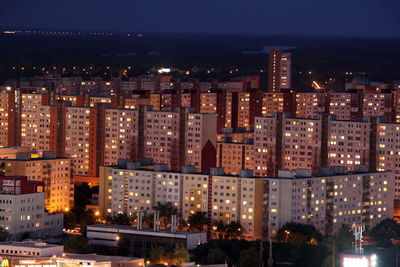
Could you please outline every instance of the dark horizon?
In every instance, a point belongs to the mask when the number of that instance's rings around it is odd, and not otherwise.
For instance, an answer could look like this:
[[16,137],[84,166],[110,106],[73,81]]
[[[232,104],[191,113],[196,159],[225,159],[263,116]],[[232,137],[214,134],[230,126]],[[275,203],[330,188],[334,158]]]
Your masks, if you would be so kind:
[[[223,37],[221,36],[236,37],[252,37],[265,38],[269,37],[274,38],[289,38],[297,39],[295,38],[314,39],[337,39],[360,40],[391,40],[396,41],[400,40],[400,36],[390,36],[368,35],[359,36],[345,35],[324,35],[302,34],[280,34],[258,33],[248,33],[226,32],[217,33],[215,32],[193,32],[153,31],[117,31],[85,30],[62,28],[49,28],[27,27],[0,26],[0,35],[5,31],[9,31],[16,30],[21,31],[21,34],[30,35],[22,31],[53,32],[69,32],[74,34],[79,33],[83,33],[82,37],[91,33],[105,34],[104,37],[128,37],[127,34],[141,34],[141,37],[166,35],[167,36],[191,35],[192,36],[196,35],[204,37],[205,36],[216,36]],[[53,35],[58,36],[55,34],[48,34],[49,36]],[[35,34],[40,35],[39,32]],[[35,35],[32,32],[31,35]],[[41,35],[46,36],[43,33]],[[130,37],[135,37],[134,35]]]
[[98,1],[89,0],[84,2],[74,0],[57,2],[46,0],[35,2],[24,0],[15,2],[0,3],[0,27],[19,28],[53,29],[67,31],[130,33],[165,33],[176,34],[183,33],[245,35],[267,35],[292,36],[370,38],[400,38],[400,18],[396,13],[400,6],[399,1],[391,0],[376,1],[370,0],[354,0],[350,2],[343,0],[338,0],[333,3],[322,3],[316,0],[310,0],[303,2],[288,0],[284,2],[268,2],[257,0],[246,3],[236,0],[231,1],[221,0],[217,2],[204,1],[200,3],[177,0],[169,2],[157,0],[139,3],[116,1],[110,2],[102,0]]

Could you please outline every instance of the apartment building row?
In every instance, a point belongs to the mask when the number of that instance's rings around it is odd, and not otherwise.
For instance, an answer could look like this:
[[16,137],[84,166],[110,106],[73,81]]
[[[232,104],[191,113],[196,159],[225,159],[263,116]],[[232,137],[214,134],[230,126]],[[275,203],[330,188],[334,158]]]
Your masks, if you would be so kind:
[[18,98],[18,106],[10,109],[8,119],[0,130],[0,146],[21,146],[28,147],[39,153],[45,151],[54,151],[58,157],[67,157],[72,159],[73,173],[78,176],[98,177],[98,166],[115,164],[119,158],[130,158],[134,160],[141,158],[152,158],[154,162],[167,164],[169,168],[179,169],[184,165],[190,164],[196,166],[197,171],[206,171],[215,166],[215,159],[217,128],[217,114],[195,113],[192,108],[179,108],[173,111],[154,111],[151,107],[142,105],[135,109],[112,108],[112,103],[99,101],[93,106],[72,106],[69,101],[57,100],[50,94],[34,94],[22,93]]
[[[227,173],[236,174],[244,167],[253,170],[256,176],[276,176],[281,169],[293,170],[301,168],[311,170],[314,175],[321,167],[342,166],[351,171],[361,165],[367,166],[369,170],[386,171],[392,171],[395,176],[395,198],[400,200],[400,168],[399,161],[400,124],[383,122],[383,119],[376,118],[360,121],[344,121],[336,120],[333,116],[323,115],[316,119],[297,118],[285,113],[277,113],[270,117],[257,117],[253,138],[248,132],[236,133],[236,142],[227,134],[220,133],[220,137],[217,146],[217,167],[223,167]],[[241,134],[243,139],[238,138]]]
[[[44,105],[55,106],[58,100],[68,101],[72,106],[81,107],[94,107],[98,104],[109,104],[112,108],[125,109],[136,109],[141,105],[149,105],[156,111],[174,111],[181,107],[192,107],[196,113],[208,113],[217,114],[217,130],[221,131],[225,128],[242,128],[251,129],[254,125],[255,116],[270,116],[276,112],[289,112],[300,118],[316,118],[322,114],[336,115],[337,120],[362,120],[368,117],[383,117],[388,122],[395,122],[400,121],[398,114],[400,110],[398,92],[400,85],[393,85],[393,89],[384,89],[369,86],[362,89],[353,89],[343,92],[333,92],[322,90],[318,90],[310,92],[297,92],[291,89],[275,92],[264,92],[259,89],[250,88],[237,90],[230,88],[215,88],[204,91],[200,89],[176,90],[165,90],[161,92],[135,91],[128,97],[119,94],[103,96],[95,95],[85,92],[78,95],[72,95],[58,94],[54,91],[41,88],[32,91],[20,89],[14,90],[6,90],[0,93],[0,124],[9,127],[9,133],[0,136],[1,141],[14,145],[17,141],[19,130],[14,124],[18,124],[23,108],[29,101],[21,99],[25,96],[37,94],[42,96],[34,97],[37,101],[31,101],[33,107],[40,103]],[[43,108],[41,112],[49,112],[50,108]]]
[[176,90],[147,94],[139,93],[133,95],[129,98],[118,97],[113,98],[105,97],[94,97],[88,96],[88,101],[79,100],[84,96],[59,96],[58,98],[66,100],[73,100],[74,104],[93,106],[97,103],[112,103],[115,107],[126,108],[135,108],[141,104],[151,105],[154,110],[170,111],[180,107],[193,107],[196,112],[203,113],[218,113],[218,132],[225,128],[232,128],[243,127],[248,129],[254,125],[254,118],[258,116],[270,116],[276,112],[288,112],[302,118],[316,118],[322,114],[328,114],[335,115],[338,120],[362,120],[368,117],[383,117],[388,122],[398,122],[400,109],[398,94],[399,86],[396,90],[369,88],[362,90],[351,90],[344,92],[334,92],[321,90],[309,92],[297,92],[293,90],[287,90],[280,92],[262,92],[261,90],[253,89],[238,92],[228,91],[224,89],[216,89],[205,92],[193,91],[180,91]]
[[57,94],[70,95],[79,95],[83,93],[88,93],[91,95],[106,95],[110,96],[118,94],[128,97],[138,91],[143,91],[148,93],[172,90],[198,90],[205,92],[211,89],[220,88],[235,91],[242,91],[251,88],[260,88],[260,76],[251,76],[237,77],[233,78],[229,81],[222,82],[215,79],[208,81],[201,81],[197,79],[181,80],[168,75],[150,75],[133,77],[126,79],[119,77],[112,77],[108,80],[104,80],[100,77],[93,77],[87,80],[80,76],[68,77],[49,77],[45,76],[41,77],[25,78],[18,80],[13,80],[7,81],[3,86],[7,88],[20,88],[30,90],[39,90],[43,89],[55,91]]
[[326,169],[313,176],[309,170],[287,171],[280,171],[278,176],[272,177],[255,177],[250,170],[242,170],[239,175],[231,175],[225,174],[223,168],[213,168],[209,174],[196,173],[192,166],[184,166],[180,172],[169,171],[165,165],[143,166],[136,162],[120,161],[120,165],[101,167],[100,184],[100,210],[106,215],[114,215],[120,213],[125,213],[131,216],[136,215],[139,211],[144,212],[148,215],[154,213],[153,207],[159,202],[163,203],[170,202],[178,208],[182,218],[186,220],[197,211],[206,212],[211,222],[210,231],[215,231],[214,225],[220,221],[225,223],[238,222],[243,226],[243,237],[247,239],[262,239],[267,237],[269,233],[274,235],[279,228],[289,221],[311,224],[323,233],[329,234],[337,231],[342,224],[363,223],[368,226],[373,226],[381,220],[393,216],[393,187],[394,181],[393,174],[389,172],[369,172],[360,168],[353,172],[348,172],[343,168],[338,168],[336,173]]
[[260,239],[262,235],[262,201],[263,179],[254,177],[250,173],[243,171],[241,176],[225,176],[223,169],[211,168],[211,174],[204,174],[196,172],[194,166],[184,166],[181,172],[170,171],[165,164],[157,164],[153,166],[143,166],[137,162],[121,161],[119,165],[105,167],[101,167],[100,180],[99,205],[102,213],[106,215],[114,215],[120,213],[125,213],[131,216],[136,215],[138,211],[142,211],[149,215],[154,213],[153,207],[159,202],[163,203],[170,202],[179,209],[183,219],[187,220],[191,214],[200,211],[207,213],[210,221],[217,222],[221,221],[227,224],[234,221],[240,222],[244,228],[244,237],[251,239]]
[[265,203],[263,211],[264,225],[265,229],[269,229],[273,236],[281,226],[290,221],[313,225],[323,234],[329,234],[337,232],[342,225],[363,224],[369,229],[382,220],[393,217],[394,177],[392,172],[384,172],[368,171],[362,167],[350,172],[341,167],[323,168],[313,176],[310,171],[300,169],[293,171],[281,170],[276,177],[265,178],[263,201]]

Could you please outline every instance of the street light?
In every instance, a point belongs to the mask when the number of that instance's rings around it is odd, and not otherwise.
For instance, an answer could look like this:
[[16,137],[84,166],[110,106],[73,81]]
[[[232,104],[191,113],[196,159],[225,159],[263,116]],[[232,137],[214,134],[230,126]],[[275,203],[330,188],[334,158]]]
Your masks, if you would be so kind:
[[290,235],[290,231],[286,230],[284,231],[286,235],[285,240],[286,244],[288,241],[288,236]]

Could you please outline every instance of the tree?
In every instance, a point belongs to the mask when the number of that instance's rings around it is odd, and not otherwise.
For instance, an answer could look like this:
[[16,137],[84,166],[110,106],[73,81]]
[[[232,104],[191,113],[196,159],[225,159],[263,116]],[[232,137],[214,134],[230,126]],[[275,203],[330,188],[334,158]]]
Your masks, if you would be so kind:
[[95,224],[96,222],[96,218],[92,210],[85,210],[84,208],[80,207],[75,207],[68,212],[69,213],[64,214],[64,228],[71,229],[77,227],[81,227],[82,230],[85,231],[87,225]]
[[327,257],[325,259],[323,266],[329,267],[333,265],[333,259],[337,264],[340,260],[339,256],[342,252],[351,251],[354,239],[352,229],[347,225],[342,225],[336,235],[332,235],[328,237],[328,239],[324,241],[322,245],[326,248],[327,253]]
[[199,212],[199,211],[195,213],[191,215],[190,214],[188,221],[190,226],[190,230],[194,231],[198,231],[200,232],[204,231],[204,225],[208,225],[209,221],[208,217],[206,212]]
[[173,265],[177,265],[179,266],[183,264],[184,263],[189,262],[190,259],[188,250],[184,247],[181,245],[177,245],[174,249],[172,253],[170,263]]
[[240,237],[242,234],[243,228],[240,223],[236,222],[230,222],[225,228],[225,232],[228,239],[236,238],[240,238]]
[[120,213],[116,215],[111,217],[111,216],[106,217],[106,219],[107,223],[119,225],[131,225],[131,218],[126,214],[124,213]]
[[323,237],[316,228],[312,225],[297,223],[293,222],[289,222],[279,229],[277,235],[277,239],[282,242],[290,242],[308,244],[316,244],[321,241]]
[[0,242],[9,240],[10,236],[10,233],[4,228],[0,226]]
[[239,259],[236,266],[239,267],[245,267],[252,266],[256,267],[259,266],[259,255],[258,251],[255,247],[251,247],[253,248],[250,248],[241,252],[240,255]]
[[91,204],[90,203],[92,196],[92,191],[88,183],[82,183],[75,185],[74,194],[74,207],[81,208],[85,209],[87,204]]
[[162,264],[166,262],[167,261],[166,252],[164,248],[159,246],[155,247],[153,247],[149,252],[149,260],[154,264]]
[[223,221],[219,221],[215,224],[216,228],[216,229],[219,234],[220,236],[221,234],[221,238],[225,238],[226,228],[226,226],[224,222]]
[[69,237],[65,244],[64,245],[64,251],[68,253],[85,254],[94,252],[93,251],[93,249],[89,243],[88,239],[83,236],[79,235],[76,235]]
[[392,239],[399,239],[400,237],[400,224],[399,224],[394,220],[390,218],[383,220],[371,229],[368,234],[375,242],[387,242],[391,240]]
[[216,249],[210,249],[210,250],[207,255],[207,263],[210,264],[221,264],[225,262],[226,256],[223,251],[219,248],[214,248]]
[[153,228],[154,226],[154,214],[149,214],[146,212],[144,212],[142,219],[143,219],[143,223],[144,227],[146,227]]
[[159,213],[160,219],[164,226],[165,228],[170,222],[172,214],[173,215],[177,215],[178,213],[178,208],[175,206],[170,202],[163,203],[159,202],[157,202],[156,206],[153,207],[154,210],[159,211]]

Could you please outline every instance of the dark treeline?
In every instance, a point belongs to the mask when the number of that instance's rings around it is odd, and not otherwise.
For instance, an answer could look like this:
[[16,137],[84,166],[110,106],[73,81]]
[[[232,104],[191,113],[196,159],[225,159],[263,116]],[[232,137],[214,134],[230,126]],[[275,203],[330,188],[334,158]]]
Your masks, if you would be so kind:
[[[334,79],[329,85],[338,89],[342,88],[346,77],[344,72],[351,72],[355,75],[364,73],[373,80],[389,82],[400,78],[397,71],[400,61],[400,40],[377,39],[367,38],[360,39],[309,37],[265,36],[252,35],[246,36],[235,35],[177,34],[146,34],[142,37],[131,37],[123,36],[105,37],[75,36],[66,37],[58,36],[34,36],[0,35],[0,82],[9,79],[42,74],[38,69],[33,70],[33,66],[50,67],[54,65],[61,66],[94,66],[95,70],[92,75],[104,75],[103,67],[108,66],[117,70],[127,66],[133,66],[133,70],[129,74],[133,76],[145,74],[153,68],[164,66],[172,67],[182,71],[191,70],[190,76],[203,79],[216,78],[227,81],[230,77],[242,75],[265,75],[268,67],[268,58],[266,53],[242,53],[246,51],[262,51],[264,47],[289,47],[293,55],[293,87],[300,89],[307,89],[313,79],[323,82]],[[215,69],[211,74],[206,73],[209,68]],[[67,71],[66,76],[74,74]],[[237,70],[233,74],[228,71]],[[312,70],[311,76],[307,73]],[[117,71],[113,74],[119,75]]]

